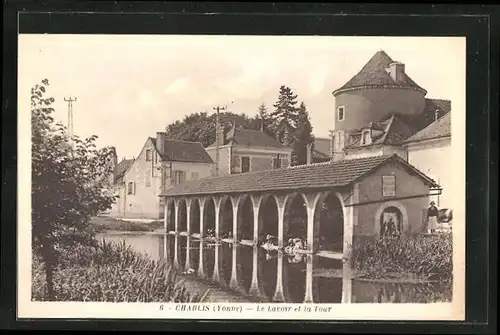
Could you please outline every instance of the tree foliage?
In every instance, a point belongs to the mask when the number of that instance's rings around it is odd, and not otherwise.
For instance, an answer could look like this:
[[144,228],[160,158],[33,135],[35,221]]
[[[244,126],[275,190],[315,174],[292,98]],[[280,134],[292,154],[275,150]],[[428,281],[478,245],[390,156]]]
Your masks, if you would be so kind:
[[[297,125],[294,135],[295,142],[293,155],[296,159],[295,165],[301,165],[306,164],[307,160],[307,145],[311,144],[314,145],[314,137],[312,133],[312,126],[310,122],[309,116],[304,102],[301,102],[300,106],[298,110]],[[310,149],[314,149],[313,147]]]
[[280,142],[288,146],[293,146],[293,134],[297,124],[298,118],[297,97],[289,87],[282,85],[279,90],[279,94],[278,99],[274,105],[275,109],[270,115],[273,121],[272,127],[274,135],[275,133]]
[[73,147],[69,144],[66,128],[60,124],[55,124],[52,116],[54,97],[45,98],[49,83],[46,79],[31,89],[32,137],[32,237],[33,251],[40,255],[45,265],[48,294],[49,299],[52,295],[52,273],[62,252],[76,245],[94,242],[89,224],[90,218],[110,208],[115,199],[109,186],[110,175],[112,166],[109,164],[112,148],[97,149],[95,143],[97,136],[92,136],[83,140],[76,136],[72,137]]
[[[216,114],[214,113],[209,115],[206,111],[199,113],[195,113],[185,116],[183,120],[178,120],[175,122],[166,126],[165,132],[167,137],[178,140],[201,142],[205,148],[215,142],[216,134]],[[237,114],[230,112],[219,112],[219,122],[225,130],[229,130],[235,123],[237,126],[241,126],[246,129],[260,129],[260,122],[254,118],[251,118],[244,114]]]

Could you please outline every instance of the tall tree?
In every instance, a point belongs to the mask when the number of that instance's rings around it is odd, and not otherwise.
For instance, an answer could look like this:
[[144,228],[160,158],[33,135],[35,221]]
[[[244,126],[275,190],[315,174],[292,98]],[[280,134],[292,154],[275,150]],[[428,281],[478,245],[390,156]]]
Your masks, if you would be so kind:
[[74,150],[68,143],[68,136],[65,127],[60,124],[55,124],[52,117],[54,98],[45,98],[46,90],[49,84],[48,80],[44,79],[41,84],[31,89],[32,139],[32,241],[34,254],[39,256],[44,265],[47,285],[47,299],[55,300],[53,285],[53,273],[61,254],[75,245],[95,242],[92,231],[89,225],[91,217],[110,208],[116,198],[108,187],[112,166],[109,162],[113,152],[112,148],[95,149],[96,135],[81,141],[77,136],[73,136]]
[[307,144],[314,144],[314,137],[312,131],[313,130],[305,103],[301,101],[298,111],[297,125],[294,136],[295,141],[294,145],[294,149],[292,153],[292,161],[295,159],[294,163],[297,165],[301,165],[306,164],[307,160]]
[[268,128],[271,122],[271,121],[270,117],[268,113],[268,109],[265,103],[261,103],[258,108],[258,117],[259,119],[261,124],[260,125],[262,130],[264,130]]
[[293,145],[293,141],[291,137],[294,133],[298,117],[297,101],[297,97],[289,87],[282,85],[279,90],[279,94],[277,102],[273,105],[275,109],[269,116],[273,119],[272,128],[273,132],[275,133],[279,141],[286,145]]

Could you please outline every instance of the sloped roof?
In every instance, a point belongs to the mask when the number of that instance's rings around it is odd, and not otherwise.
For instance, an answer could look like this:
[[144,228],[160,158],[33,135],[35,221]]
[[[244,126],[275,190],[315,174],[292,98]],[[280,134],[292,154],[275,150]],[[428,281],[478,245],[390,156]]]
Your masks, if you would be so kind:
[[400,82],[395,81],[387,71],[390,64],[395,62],[383,51],[378,51],[363,67],[357,74],[341,87],[333,92],[334,96],[342,91],[352,89],[366,87],[376,88],[379,87],[388,87],[411,88],[426,92],[423,88],[418,85],[405,73],[404,80]]
[[126,172],[130,167],[134,161],[134,159],[124,159],[118,163],[116,167],[115,181],[117,181],[121,178],[123,177]]
[[[255,130],[236,128],[235,130],[234,128],[226,134],[222,145],[229,145],[233,144],[251,147],[260,147],[286,149],[287,147],[282,144],[266,132]],[[215,147],[215,142],[209,146],[210,147]]]
[[421,130],[406,140],[405,143],[415,142],[433,139],[451,136],[451,112],[449,112],[425,128]]
[[163,139],[163,148],[158,147],[158,138],[151,138],[160,155],[162,160],[169,161],[189,162],[196,163],[213,163],[213,161],[205,150],[203,146],[200,142],[193,142],[170,139]]
[[169,196],[215,194],[240,193],[266,191],[292,190],[339,187],[347,186],[372,172],[379,167],[390,162],[399,164],[408,171],[417,175],[429,185],[438,186],[434,181],[396,155],[390,156],[376,156],[364,158],[297,166],[289,168],[252,172],[221,177],[214,177],[185,182],[171,187],[161,195]]
[[379,130],[383,132],[380,136],[373,137],[371,143],[367,145],[362,145],[359,140],[356,141],[346,146],[346,149],[358,147],[366,147],[383,144],[388,145],[400,145],[416,131],[412,125],[411,120],[408,120],[403,116],[397,114],[393,114],[389,117],[378,122],[370,122],[365,128],[369,128]]

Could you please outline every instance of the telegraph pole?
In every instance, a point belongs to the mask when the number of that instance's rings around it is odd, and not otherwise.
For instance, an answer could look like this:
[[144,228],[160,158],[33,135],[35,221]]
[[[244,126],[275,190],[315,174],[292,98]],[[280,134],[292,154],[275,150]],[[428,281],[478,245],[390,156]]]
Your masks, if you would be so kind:
[[68,104],[68,141],[72,148],[73,148],[73,143],[72,139],[73,135],[73,102],[74,102],[78,101],[76,97],[69,97],[64,99]]
[[216,136],[216,176],[219,176],[219,149],[220,144],[219,131],[220,124],[219,115],[220,111],[224,110],[228,107],[223,107],[217,106],[213,108],[216,112],[216,130],[215,128]]

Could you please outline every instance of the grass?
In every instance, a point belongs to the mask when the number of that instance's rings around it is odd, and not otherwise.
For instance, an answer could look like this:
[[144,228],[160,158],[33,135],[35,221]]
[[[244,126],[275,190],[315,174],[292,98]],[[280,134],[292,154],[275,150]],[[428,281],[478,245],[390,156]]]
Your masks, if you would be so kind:
[[116,231],[127,231],[148,232],[163,228],[164,224],[162,220],[157,220],[149,223],[128,221],[122,220],[117,219],[109,217],[94,217],[91,221],[91,225],[95,232]]
[[396,279],[400,277],[412,278],[416,280],[433,281],[451,281],[452,277],[452,235],[448,233],[443,234],[406,236],[394,237],[388,237],[380,239],[367,241],[361,244],[356,244],[351,247],[349,260],[351,268],[359,273],[358,277],[369,279]]
[[[66,251],[54,273],[54,281],[55,301],[133,302],[202,302],[206,300],[208,292],[204,294],[188,292],[182,280],[178,280],[176,273],[165,261],[151,261],[147,256],[134,251],[123,243],[117,244],[104,241],[93,247],[79,247]],[[37,257],[33,261],[32,300],[37,301],[46,301],[46,285],[43,265]]]

